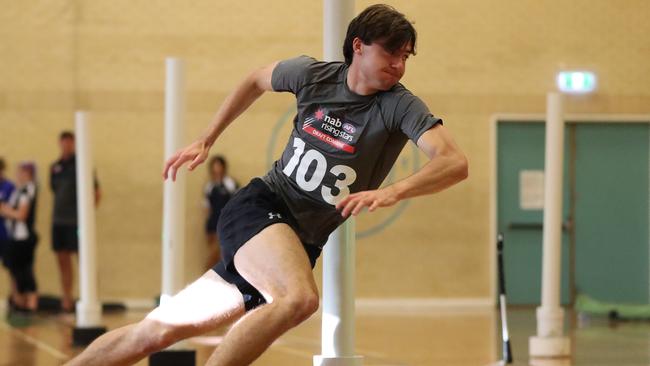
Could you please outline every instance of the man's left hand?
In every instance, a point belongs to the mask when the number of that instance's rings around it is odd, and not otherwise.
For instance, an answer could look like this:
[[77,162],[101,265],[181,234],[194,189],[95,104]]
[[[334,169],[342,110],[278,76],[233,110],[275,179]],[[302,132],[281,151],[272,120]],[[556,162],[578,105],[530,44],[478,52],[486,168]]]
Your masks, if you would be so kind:
[[356,216],[361,212],[364,207],[367,207],[369,212],[373,212],[377,207],[388,207],[393,205],[399,201],[394,187],[390,186],[381,189],[364,191],[351,194],[337,204],[336,209],[341,212],[342,217],[348,217],[350,214]]

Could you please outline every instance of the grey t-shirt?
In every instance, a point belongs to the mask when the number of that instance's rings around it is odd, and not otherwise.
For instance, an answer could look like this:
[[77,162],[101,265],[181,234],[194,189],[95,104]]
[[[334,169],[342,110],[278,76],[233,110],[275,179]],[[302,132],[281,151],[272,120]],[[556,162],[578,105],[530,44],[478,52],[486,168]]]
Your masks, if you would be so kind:
[[53,211],[53,215],[52,220],[54,225],[77,225],[77,208],[76,185],[76,158],[73,156],[67,159],[60,159],[52,164],[50,171],[50,186],[52,190],[54,198]]
[[272,74],[272,86],[275,91],[286,91],[296,95],[297,109],[292,133],[281,157],[263,179],[271,189],[282,197],[299,224],[298,233],[301,240],[308,244],[320,246],[325,245],[328,235],[345,220],[335,209],[335,204],[351,193],[378,188],[391,169],[408,139],[416,142],[423,133],[442,120],[433,116],[424,103],[401,84],[395,85],[391,90],[366,96],[356,94],[349,89],[346,82],[348,66],[340,62],[320,62],[305,55],[278,63]]
[[[51,165],[50,174],[50,186],[52,190],[54,198],[52,221],[54,225],[77,225],[77,196],[76,173],[76,156],[74,155],[67,159],[60,159],[56,161]],[[98,180],[94,176],[94,186],[95,190],[99,188]]]

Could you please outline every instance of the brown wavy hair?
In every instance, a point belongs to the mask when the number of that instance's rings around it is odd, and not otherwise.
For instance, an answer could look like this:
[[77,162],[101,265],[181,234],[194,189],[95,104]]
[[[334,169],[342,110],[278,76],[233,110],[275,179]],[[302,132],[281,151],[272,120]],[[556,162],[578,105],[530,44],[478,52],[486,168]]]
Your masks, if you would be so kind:
[[357,36],[364,44],[369,45],[374,42],[380,43],[387,52],[393,53],[400,49],[405,45],[411,43],[411,54],[416,55],[416,47],[417,33],[411,22],[401,13],[391,6],[383,4],[377,4],[369,7],[364,10],[356,17],[349,24],[343,47],[343,52],[345,59],[345,63],[349,65],[352,63],[353,55],[352,42]]

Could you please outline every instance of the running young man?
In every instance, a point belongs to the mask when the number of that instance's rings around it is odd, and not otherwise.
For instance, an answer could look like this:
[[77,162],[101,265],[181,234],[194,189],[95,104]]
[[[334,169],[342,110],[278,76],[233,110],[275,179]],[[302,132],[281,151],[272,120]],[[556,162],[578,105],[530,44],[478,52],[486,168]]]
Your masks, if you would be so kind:
[[[226,127],[266,91],[291,92],[296,95],[298,112],[294,120],[294,128],[283,155],[263,179],[256,178],[233,197],[223,210],[218,229],[222,247],[222,259],[215,267],[138,323],[115,330],[99,338],[69,364],[74,365],[129,364],[185,338],[201,334],[238,319],[208,361],[209,365],[247,365],[253,362],[274,340],[312,315],[318,309],[319,299],[312,269],[329,234],[349,216],[358,214],[366,207],[369,211],[390,206],[404,199],[440,191],[467,177],[467,161],[440,120],[431,115],[425,104],[399,83],[409,55],[415,54],[416,33],[410,22],[392,7],[376,4],[366,9],[350,23],[344,45],[345,62],[320,62],[305,56],[275,63],[253,72],[227,97],[204,136],[170,158],[164,168],[164,177],[175,179],[178,169],[187,162],[191,171],[207,158],[209,149]],[[413,141],[431,158],[417,173],[392,185],[378,189],[408,139]]]

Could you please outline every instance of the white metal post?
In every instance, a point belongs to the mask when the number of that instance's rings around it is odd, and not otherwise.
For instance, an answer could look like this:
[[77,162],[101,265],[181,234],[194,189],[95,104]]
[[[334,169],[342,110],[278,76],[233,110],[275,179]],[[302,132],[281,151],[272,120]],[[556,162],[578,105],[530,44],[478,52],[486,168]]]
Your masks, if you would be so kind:
[[[358,366],[362,364],[362,356],[355,356],[355,305],[354,301],[355,293],[354,287],[355,275],[355,225],[354,218],[349,218],[341,227],[331,234],[323,252],[323,270],[322,341],[322,354],[314,356],[314,366]],[[354,14],[354,0],[324,0],[323,4],[324,18],[323,40],[324,60],[329,61],[343,61],[342,48],[348,25]]]
[[[185,200],[185,174],[179,171],[175,181],[168,179],[164,181],[163,204],[162,259],[162,291],[160,299],[161,307],[182,289],[184,276]],[[164,145],[164,161],[183,147],[185,124],[184,118],[185,110],[185,80],[184,63],[179,58],[166,58],[165,100]],[[183,366],[193,366],[196,362],[195,351],[187,348],[185,343],[181,341],[162,351],[149,356],[149,366],[166,366],[170,365]]]
[[97,279],[95,221],[95,209],[93,169],[93,160],[91,144],[91,127],[87,117],[87,112],[77,111],[75,115],[75,124],[76,136],[75,140],[76,150],[76,175],[79,242],[79,284],[80,299],[76,305],[76,325],[80,328],[85,328],[99,326],[101,319],[101,305],[98,300]]
[[569,340],[564,334],[564,311],[560,305],[561,270],[562,226],[562,213],[564,138],[564,117],[561,93],[552,92],[547,95],[547,110],[545,152],[545,182],[543,244],[542,303],[537,309],[537,335],[530,338],[529,347],[531,357],[550,357],[567,356],[571,353]]
[[[185,176],[184,172],[179,172],[175,182],[168,178],[164,183],[163,213],[162,252],[162,286],[161,303],[182,289],[183,283],[184,244],[185,226]],[[184,66],[182,60],[174,58],[166,58],[166,76],[165,93],[164,160],[167,160],[170,156],[183,147],[184,133]]]

